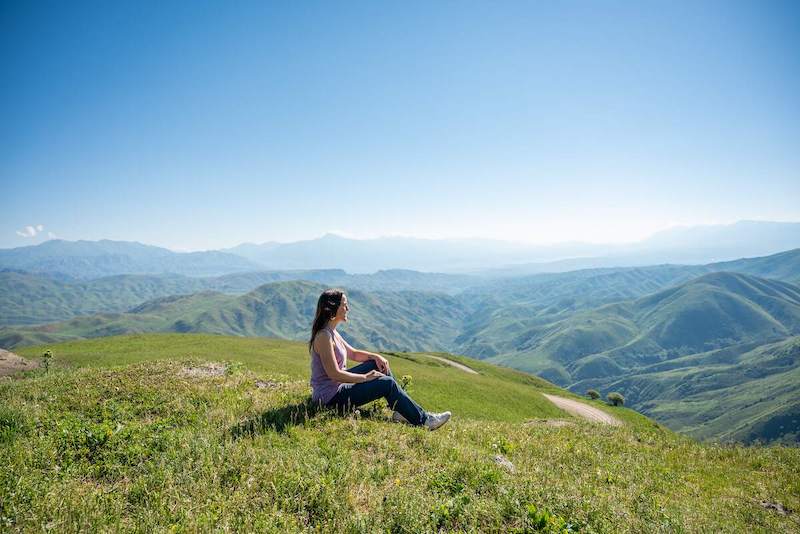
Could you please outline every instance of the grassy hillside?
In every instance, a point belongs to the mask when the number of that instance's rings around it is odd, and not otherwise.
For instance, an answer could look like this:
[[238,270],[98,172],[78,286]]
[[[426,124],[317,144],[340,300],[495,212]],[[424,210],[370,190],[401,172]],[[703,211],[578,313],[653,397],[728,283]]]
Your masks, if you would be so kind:
[[[465,325],[451,350],[461,353],[483,358],[522,351],[522,343],[543,326],[568,318],[579,312],[591,310],[603,305],[638,298],[686,283],[702,275],[726,271],[791,282],[800,281],[800,249],[765,257],[745,259],[729,262],[693,266],[677,265],[659,265],[647,267],[592,269],[491,280],[482,285],[467,289],[461,296],[463,301],[476,300],[487,313],[477,316],[477,320]],[[533,369],[540,367],[534,360],[521,364]]]
[[796,336],[779,342],[760,345],[745,344],[693,355],[641,368],[630,374],[580,381],[572,387],[577,391],[585,391],[588,387],[625,391],[628,400],[644,412],[672,428],[700,439],[713,438],[725,441],[776,441],[794,444],[800,443],[800,398],[797,393],[800,382],[800,337]]
[[192,293],[206,289],[205,279],[193,278],[177,275],[121,275],[106,277],[86,282],[66,282],[55,280],[39,274],[20,272],[0,272],[0,325],[29,325],[60,321],[74,317],[104,313],[122,312],[144,301],[169,295]]
[[340,269],[239,272],[210,277],[192,277],[173,274],[124,274],[84,280],[64,279],[57,273],[0,270],[0,326],[31,325],[67,320],[74,317],[99,313],[120,313],[151,299],[203,291],[243,294],[267,283],[283,281],[303,280],[367,291],[421,291],[460,295],[460,304],[468,313],[479,308],[493,313],[479,315],[474,324],[465,325],[452,349],[478,357],[487,357],[511,350],[511,339],[525,330],[531,321],[551,320],[600,305],[643,296],[687,281],[702,274],[724,270],[789,281],[800,281],[800,249],[775,255],[702,266],[663,265],[635,268],[590,269],[563,273],[507,278],[497,278],[422,272],[394,269],[368,274],[350,274]]
[[753,258],[747,258],[733,261],[708,264],[709,268],[714,271],[734,272],[790,282],[795,284],[800,283],[800,248],[768,256]]
[[[141,332],[205,332],[246,336],[278,337],[286,339],[304,339],[308,334],[308,326],[312,320],[318,296],[326,286],[304,281],[266,284],[244,295],[235,296],[214,292],[206,292],[166,297],[149,301],[132,309],[128,313],[95,315],[42,326],[0,329],[0,347],[12,348],[28,344]],[[353,318],[344,335],[349,340],[358,344],[392,350],[444,350],[451,344],[466,313],[455,298],[444,294],[415,292],[365,292],[354,290],[348,292],[353,310]]]
[[[9,530],[88,530],[159,531],[235,530],[357,532],[501,531],[505,532],[790,531],[800,527],[796,514],[783,515],[774,508],[800,509],[800,449],[702,445],[678,436],[628,410],[598,406],[625,420],[622,428],[598,426],[573,419],[546,402],[540,394],[559,390],[535,377],[470,360],[461,360],[481,373],[473,376],[420,354],[388,356],[396,373],[413,375],[411,391],[428,409],[453,409],[453,421],[435,433],[387,422],[388,412],[376,405],[347,418],[308,409],[308,357],[303,343],[203,335],[152,334],[107,338],[52,346],[57,366],[48,374],[36,370],[23,379],[0,381],[0,464],[10,468],[0,470],[0,525]],[[186,370],[201,368],[204,361],[229,362],[220,376],[195,376]],[[37,355],[46,347],[30,347],[19,351],[28,356]],[[513,470],[494,461],[498,453],[513,463]]]
[[264,284],[282,281],[305,280],[333,286],[372,291],[427,291],[439,293],[455,293],[467,285],[476,283],[475,277],[398,270],[382,271],[367,275],[353,275],[338,269],[303,271],[262,271],[235,273],[213,277],[192,277],[173,274],[123,274],[87,280],[59,280],[45,273],[6,270],[0,272],[0,326],[35,325],[67,320],[75,317],[103,313],[122,313],[147,301],[170,296],[190,294],[205,291],[215,291],[230,294],[244,294]]
[[673,428],[700,438],[727,440],[776,440],[794,443],[800,438],[800,418],[796,417],[798,396],[800,392],[800,352],[796,348],[796,334],[800,333],[800,288],[791,284],[732,273],[711,273],[680,286],[633,301],[603,307],[529,330],[527,339],[517,338],[518,352],[490,358],[492,362],[530,371],[579,392],[594,388],[604,391],[618,390],[624,392],[630,404]]
[[594,308],[600,305],[643,296],[687,281],[702,274],[724,270],[783,280],[800,280],[800,249],[771,256],[703,266],[664,265],[636,268],[592,269],[556,274],[490,279],[474,276],[428,273],[395,269],[368,274],[349,274],[341,269],[239,272],[213,277],[192,277],[173,274],[125,274],[86,280],[63,280],[51,273],[0,270],[0,326],[31,325],[61,321],[80,316],[101,313],[120,313],[152,299],[204,291],[243,294],[267,283],[283,281],[303,280],[367,291],[421,291],[459,295],[460,306],[468,313],[482,310],[474,322],[465,324],[451,349],[478,357],[487,357],[515,350],[514,339],[532,324],[563,318],[577,311]]
[[586,365],[582,358],[606,355],[621,367],[629,369],[687,355],[741,343],[777,340],[800,332],[800,288],[791,284],[731,273],[712,273],[693,280],[685,284],[632,301],[614,304],[574,314],[565,319],[543,324],[526,332],[525,337],[514,338],[517,352],[493,358],[496,362],[522,367],[525,360],[547,362],[561,366],[569,373]]

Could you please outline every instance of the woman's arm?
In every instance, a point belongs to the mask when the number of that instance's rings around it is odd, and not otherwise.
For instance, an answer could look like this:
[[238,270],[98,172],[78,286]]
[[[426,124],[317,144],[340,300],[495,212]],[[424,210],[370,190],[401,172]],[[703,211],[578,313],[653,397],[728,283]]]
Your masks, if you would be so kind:
[[360,383],[372,380],[384,375],[377,371],[371,371],[366,374],[358,374],[339,369],[334,352],[333,341],[329,333],[321,330],[316,337],[314,343],[314,349],[319,356],[324,369],[327,375],[335,381],[342,383]]
[[346,347],[348,358],[355,360],[353,361],[363,362],[371,360],[375,360],[379,371],[386,373],[389,371],[388,361],[381,355],[367,351],[355,349],[351,346],[342,338],[342,341]]

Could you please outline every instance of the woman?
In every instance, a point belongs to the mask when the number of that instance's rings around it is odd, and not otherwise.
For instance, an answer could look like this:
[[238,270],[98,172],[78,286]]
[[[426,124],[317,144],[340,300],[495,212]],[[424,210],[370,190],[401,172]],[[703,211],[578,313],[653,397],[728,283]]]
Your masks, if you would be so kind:
[[[335,329],[339,324],[348,321],[349,306],[346,295],[341,290],[329,289],[320,294],[318,302],[310,340],[312,401],[341,410],[353,408],[384,397],[394,411],[392,419],[435,430],[447,422],[451,412],[427,413],[413,401],[394,379],[387,360],[378,354],[352,348]],[[363,363],[345,370],[347,357]]]

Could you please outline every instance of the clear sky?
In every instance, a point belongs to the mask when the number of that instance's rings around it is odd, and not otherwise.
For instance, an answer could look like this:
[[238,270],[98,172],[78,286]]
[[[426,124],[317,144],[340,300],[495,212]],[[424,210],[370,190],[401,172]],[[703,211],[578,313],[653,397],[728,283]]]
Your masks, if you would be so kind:
[[335,232],[350,236],[487,237],[538,242],[573,240],[608,242],[635,240],[671,225],[731,222],[742,219],[800,221],[800,3],[770,1],[390,2],[45,2],[17,0],[0,3],[0,248],[33,244],[48,238],[134,240],[181,250],[219,248],[244,242],[289,241]]

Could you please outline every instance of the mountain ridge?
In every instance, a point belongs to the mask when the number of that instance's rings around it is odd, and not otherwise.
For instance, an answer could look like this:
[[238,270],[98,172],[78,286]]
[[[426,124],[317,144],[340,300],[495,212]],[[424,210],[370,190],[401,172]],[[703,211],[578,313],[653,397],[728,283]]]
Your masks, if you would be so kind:
[[[81,278],[136,272],[174,272],[197,276],[266,268],[270,270],[340,268],[352,273],[364,274],[384,269],[400,268],[428,272],[475,273],[490,276],[505,274],[520,275],[533,272],[574,270],[578,268],[637,266],[665,263],[703,264],[771,254],[800,246],[800,222],[741,221],[728,225],[709,225],[670,229],[638,242],[625,244],[604,244],[573,242],[546,244],[534,244],[493,239],[427,239],[408,237],[390,237],[370,239],[353,239],[328,233],[319,238],[285,243],[269,242],[261,244],[245,243],[227,249],[182,253],[141,243],[108,240],[80,241],[50,240],[35,246],[0,250],[0,268],[22,268],[35,271],[58,271]],[[185,258],[194,254],[194,265]]]

